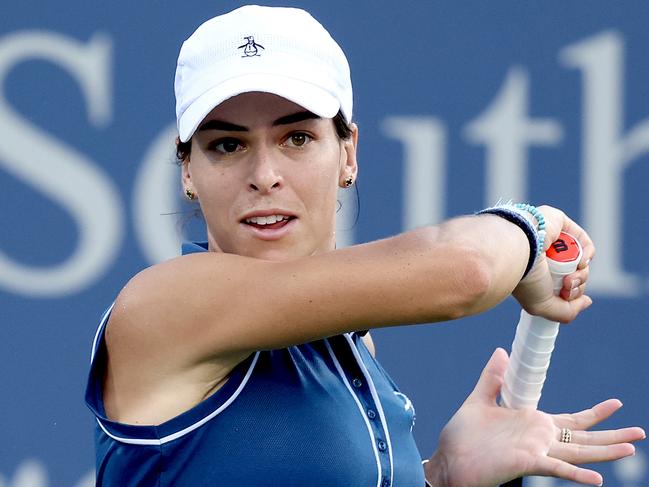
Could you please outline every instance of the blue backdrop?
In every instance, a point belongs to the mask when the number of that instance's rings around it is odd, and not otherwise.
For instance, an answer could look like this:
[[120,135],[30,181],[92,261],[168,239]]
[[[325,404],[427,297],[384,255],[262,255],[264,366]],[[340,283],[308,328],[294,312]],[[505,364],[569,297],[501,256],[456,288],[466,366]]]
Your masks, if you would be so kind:
[[[360,207],[345,197],[340,220],[341,244],[371,240],[490,205],[500,197],[558,205],[589,229],[600,250],[594,261],[591,291],[596,303],[560,335],[540,407],[549,411],[580,410],[610,396],[624,400],[625,408],[607,427],[636,424],[648,427],[649,335],[649,258],[645,250],[649,235],[649,58],[649,4],[642,1],[417,1],[383,2],[330,0],[281,3],[308,8],[331,32],[349,56],[355,88],[355,117],[360,127]],[[182,201],[172,156],[174,132],[173,72],[180,43],[201,21],[242,4],[234,1],[162,0],[96,2],[24,0],[3,4],[0,25],[0,352],[0,487],[93,486],[92,418],[82,402],[91,341],[99,315],[130,276],[142,268],[174,254],[181,235],[200,237],[201,223],[192,217],[193,208]],[[433,452],[439,430],[468,393],[494,347],[510,345],[518,315],[517,305],[510,299],[491,312],[456,323],[390,329],[374,332],[379,357],[417,408],[416,436],[423,456]],[[648,446],[641,444],[636,457],[602,468],[609,486],[649,486]],[[531,479],[531,487],[568,485],[557,480]]]

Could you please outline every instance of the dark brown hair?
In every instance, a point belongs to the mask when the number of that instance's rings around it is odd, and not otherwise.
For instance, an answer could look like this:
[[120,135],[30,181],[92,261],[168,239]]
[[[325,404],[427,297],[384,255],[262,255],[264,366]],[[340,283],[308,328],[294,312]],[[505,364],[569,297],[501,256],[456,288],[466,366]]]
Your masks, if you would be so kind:
[[[339,111],[332,120],[337,136],[342,140],[349,140],[353,132],[351,126],[345,119],[341,112]],[[177,163],[180,164],[190,156],[191,152],[191,139],[185,142],[182,142],[178,139],[176,146],[176,153]]]

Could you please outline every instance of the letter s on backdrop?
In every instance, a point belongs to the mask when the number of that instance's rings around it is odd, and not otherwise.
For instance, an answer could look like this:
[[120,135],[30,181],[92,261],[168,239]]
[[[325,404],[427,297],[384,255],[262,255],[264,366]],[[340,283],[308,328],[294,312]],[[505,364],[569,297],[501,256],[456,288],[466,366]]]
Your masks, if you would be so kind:
[[[0,133],[12,144],[0,144],[0,167],[55,202],[68,212],[79,228],[79,239],[73,253],[63,262],[50,267],[34,267],[15,262],[0,248],[0,286],[11,292],[28,296],[56,297],[71,294],[82,290],[99,277],[113,261],[121,243],[123,234],[123,210],[119,196],[110,178],[91,160],[37,127],[14,111],[0,90]],[[51,62],[69,73],[83,90],[90,122],[95,126],[105,125],[111,118],[110,103],[111,81],[110,67],[111,41],[105,35],[96,34],[85,44],[52,32],[28,31],[13,34],[0,39],[0,89],[13,67],[26,60],[41,59]]]

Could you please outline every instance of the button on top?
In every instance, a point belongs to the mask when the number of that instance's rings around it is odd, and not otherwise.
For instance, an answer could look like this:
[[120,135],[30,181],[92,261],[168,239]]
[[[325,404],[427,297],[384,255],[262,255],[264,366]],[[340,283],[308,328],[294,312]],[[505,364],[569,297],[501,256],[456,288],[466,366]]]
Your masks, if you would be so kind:
[[385,441],[381,440],[379,440],[377,444],[378,444],[378,449],[383,452],[384,451],[387,449],[387,445]]
[[370,409],[367,410],[367,415],[369,419],[375,419],[376,417],[376,412],[374,410]]
[[362,381],[358,378],[354,378],[352,382],[352,384],[355,386],[353,387],[359,388],[363,385]]

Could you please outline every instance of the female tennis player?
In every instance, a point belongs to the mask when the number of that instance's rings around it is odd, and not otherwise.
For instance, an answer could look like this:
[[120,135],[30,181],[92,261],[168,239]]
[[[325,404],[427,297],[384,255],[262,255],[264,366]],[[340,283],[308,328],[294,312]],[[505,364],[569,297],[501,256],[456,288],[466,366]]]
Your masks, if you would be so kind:
[[[489,309],[512,293],[529,312],[567,323],[592,303],[583,292],[594,247],[586,232],[557,208],[507,205],[371,243],[336,250],[335,227],[338,189],[350,187],[356,181],[358,128],[352,121],[352,91],[348,63],[341,49],[320,24],[303,10],[247,6],[205,22],[183,45],[178,60],[175,85],[179,136],[177,146],[186,197],[199,203],[206,222],[206,242],[185,244],[182,256],[143,270],[127,283],[101,321],[93,349],[93,361],[86,400],[96,416],[97,485],[178,486],[493,486],[522,475],[550,475],[593,485],[602,484],[601,475],[577,464],[617,459],[634,453],[632,442],[645,436],[640,428],[593,432],[587,431],[622,406],[612,399],[581,413],[560,415],[501,409],[496,403],[508,358],[502,349],[493,354],[472,394],[441,433],[438,450],[424,466],[411,432],[414,420],[412,406],[374,358],[369,329],[408,323],[427,323],[456,319]],[[554,296],[542,249],[563,230],[577,236],[585,253],[578,270],[566,278],[561,298]]]

